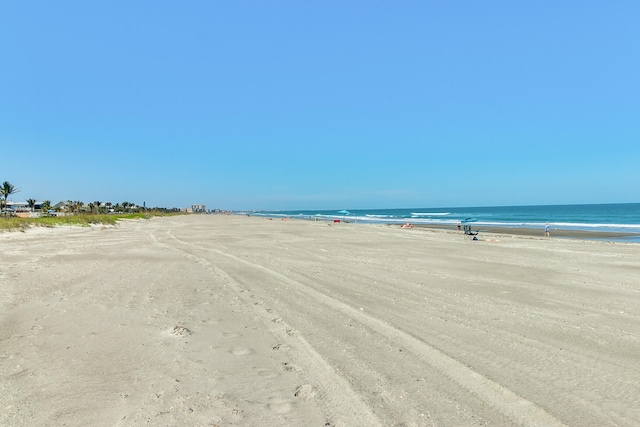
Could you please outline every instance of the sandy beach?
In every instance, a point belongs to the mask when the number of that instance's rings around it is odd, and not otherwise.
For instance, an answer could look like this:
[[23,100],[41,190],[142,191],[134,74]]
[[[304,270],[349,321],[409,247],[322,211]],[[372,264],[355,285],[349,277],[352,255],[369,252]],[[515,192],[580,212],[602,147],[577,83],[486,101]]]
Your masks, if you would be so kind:
[[640,244],[484,233],[474,242],[455,230],[284,220],[218,215],[195,215],[122,222],[114,227],[35,229],[0,234],[0,426],[509,426],[640,426]]

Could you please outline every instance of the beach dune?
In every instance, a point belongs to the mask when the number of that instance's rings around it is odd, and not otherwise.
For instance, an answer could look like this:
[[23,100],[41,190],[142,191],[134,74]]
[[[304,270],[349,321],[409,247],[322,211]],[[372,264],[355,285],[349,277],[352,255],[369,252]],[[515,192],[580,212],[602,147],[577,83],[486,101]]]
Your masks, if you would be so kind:
[[113,227],[37,229],[0,234],[0,425],[191,426],[275,425],[342,426],[443,426],[516,425],[631,426],[640,424],[640,245],[485,233],[479,241],[471,241],[455,230],[301,221],[218,215],[193,215],[122,222]]

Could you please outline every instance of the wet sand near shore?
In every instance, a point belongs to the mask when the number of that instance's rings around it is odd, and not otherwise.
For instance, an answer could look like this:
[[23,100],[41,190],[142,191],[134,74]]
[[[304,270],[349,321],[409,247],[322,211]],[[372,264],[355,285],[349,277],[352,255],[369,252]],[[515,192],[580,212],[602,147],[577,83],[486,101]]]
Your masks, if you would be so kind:
[[0,234],[0,426],[301,426],[634,426],[640,423],[640,286],[640,245],[481,232],[481,242],[472,242],[457,230],[407,229],[387,225],[268,220],[263,218],[219,215],[192,215],[121,222],[115,227],[37,229]]
[[[528,228],[494,227],[479,226],[477,227],[472,227],[472,231],[480,231],[480,237],[487,234],[508,235],[547,238],[560,238],[586,240],[597,240],[623,242],[628,239],[638,239],[639,234],[601,231],[590,231],[551,229],[550,236],[546,237],[543,230],[539,229]],[[439,225],[425,225],[419,224],[414,227],[454,231],[458,231],[457,226]]]

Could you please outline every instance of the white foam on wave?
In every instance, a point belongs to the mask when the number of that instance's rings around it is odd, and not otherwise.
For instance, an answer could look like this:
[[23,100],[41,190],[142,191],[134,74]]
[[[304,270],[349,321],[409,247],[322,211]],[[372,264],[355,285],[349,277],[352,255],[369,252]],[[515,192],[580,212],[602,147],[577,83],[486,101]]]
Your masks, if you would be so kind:
[[430,212],[422,213],[418,212],[416,213],[412,212],[411,215],[415,217],[426,216],[446,216],[451,214],[448,212]]

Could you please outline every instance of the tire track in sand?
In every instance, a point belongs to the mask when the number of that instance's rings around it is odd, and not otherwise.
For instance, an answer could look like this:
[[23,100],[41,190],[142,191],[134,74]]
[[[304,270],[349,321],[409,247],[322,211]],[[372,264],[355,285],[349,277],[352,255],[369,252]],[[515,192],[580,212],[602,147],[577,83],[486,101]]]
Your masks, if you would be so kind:
[[[202,251],[212,252],[230,259],[245,266],[259,270],[295,287],[315,299],[391,339],[401,342],[418,357],[447,377],[467,390],[477,396],[518,425],[529,426],[564,426],[562,422],[534,403],[517,394],[510,389],[486,377],[464,364],[411,335],[323,293],[266,267],[218,250],[186,242],[176,237],[168,230],[167,235],[180,244]],[[302,337],[298,337],[314,359],[322,360],[324,370],[336,374],[327,363]],[[186,253],[210,266],[233,282],[237,286],[238,290],[243,289],[237,282],[226,273],[204,259],[184,251]],[[346,384],[347,388],[354,394],[350,386]]]
[[[281,342],[287,342],[296,341],[299,345],[290,347],[289,351],[298,366],[288,364],[286,369],[296,371],[323,390],[323,399],[328,404],[323,404],[322,399],[318,401],[325,413],[330,419],[331,425],[352,425],[383,426],[380,421],[369,407],[353,389],[345,378],[338,374],[328,362],[299,334],[291,333],[294,329],[279,317],[277,322],[273,322],[273,314],[257,308],[244,288],[235,279],[220,268],[209,261],[186,250],[161,242],[150,230],[150,238],[156,244],[168,249],[180,252],[220,278],[234,291],[237,297],[259,317],[275,338]],[[170,230],[166,230],[167,236],[177,243],[188,247],[211,252],[236,259],[236,257],[217,250],[206,249],[179,239],[172,234]],[[339,408],[339,413],[335,413],[335,408]]]

